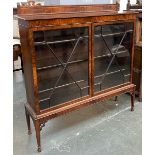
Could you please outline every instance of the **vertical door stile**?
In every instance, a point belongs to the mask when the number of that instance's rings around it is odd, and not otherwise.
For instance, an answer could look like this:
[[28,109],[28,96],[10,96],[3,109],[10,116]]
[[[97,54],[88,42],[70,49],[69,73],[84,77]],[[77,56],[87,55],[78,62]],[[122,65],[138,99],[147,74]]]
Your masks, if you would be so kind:
[[130,78],[132,78],[130,80],[132,84],[133,82],[133,77],[134,67],[133,69],[134,65],[134,44],[136,41],[136,18],[134,21],[134,27],[132,41],[132,49],[131,62],[131,74]]
[[36,57],[34,45],[33,32],[33,30],[29,30],[29,36],[28,34],[29,38],[29,42],[31,49],[30,48],[32,55],[32,67],[33,79],[34,89],[35,103],[35,109],[37,114],[41,113],[40,112],[39,97],[38,87],[37,72],[36,61]]
[[89,30],[89,34],[90,38],[89,37],[90,42],[89,40],[90,44],[89,47],[90,45],[90,52],[89,50],[90,56],[90,75],[91,79],[90,88],[90,93],[91,97],[94,96],[94,24],[91,24],[91,26]]

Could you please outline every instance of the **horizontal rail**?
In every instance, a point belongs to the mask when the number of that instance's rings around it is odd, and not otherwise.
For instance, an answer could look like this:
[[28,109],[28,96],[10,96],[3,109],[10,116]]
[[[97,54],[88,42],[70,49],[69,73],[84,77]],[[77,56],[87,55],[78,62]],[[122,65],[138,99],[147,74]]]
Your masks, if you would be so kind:
[[[37,70],[42,70],[56,67],[63,66],[61,64],[57,64],[55,65],[48,66],[42,67],[38,67]],[[85,60],[78,60],[69,62],[68,64],[78,63],[81,62],[88,61],[88,59],[83,59]],[[102,55],[94,57],[94,59],[103,58],[104,57],[111,56],[111,54],[104,54],[106,55]],[[123,51],[115,53],[118,54],[126,53],[126,52],[124,49]],[[65,65],[66,65],[66,63],[62,63]]]
[[[49,41],[35,42],[34,41],[34,45],[40,45],[53,44],[57,44],[69,42],[77,41],[79,39],[77,38],[78,39],[73,38],[75,39],[70,39],[66,40],[68,39],[64,40],[52,41],[53,42]],[[88,38],[88,36],[82,36],[84,37],[79,37],[82,39]]]
[[[94,86],[102,84],[100,83],[95,83]],[[126,74],[128,75],[123,75],[126,77],[132,75],[130,74]]]
[[[45,101],[50,100],[50,98],[46,98],[38,101],[41,102]],[[87,87],[82,87],[81,90],[91,87],[89,86],[85,86]]]
[[[114,71],[112,72],[106,73],[106,75],[109,75],[120,72],[120,70],[116,70],[118,71]],[[105,74],[101,74],[101,75],[96,76],[93,78],[99,78],[105,75]],[[127,69],[122,69],[122,71],[125,71]]]
[[120,35],[126,33],[133,32],[133,30],[126,30],[128,31],[114,33],[104,34],[106,35],[99,34],[101,35],[93,35],[96,37],[100,37],[101,36],[105,37],[109,36]]
[[[44,41],[38,42],[34,42],[34,45],[39,45],[54,44],[58,44],[63,43],[76,41],[78,38],[77,39],[73,38],[74,39],[70,39],[66,40],[68,39],[64,40],[52,41],[53,42],[49,41]],[[133,30],[128,30],[124,32],[113,33],[102,35],[103,34],[95,35],[93,36],[95,37],[99,37],[103,36],[104,37],[118,35],[130,32],[133,32]],[[85,39],[90,37],[89,36],[82,36],[81,39]]]
[[[48,66],[42,67],[38,67],[37,70],[40,70],[52,68],[62,66],[62,64],[57,64],[55,65]],[[80,62],[88,61],[88,59],[83,59],[85,60],[79,60],[68,62],[67,64],[79,63]],[[62,63],[65,65],[66,65],[66,63]]]
[[[72,82],[70,83],[68,83],[60,86],[54,87],[56,88],[60,88],[74,84],[75,84],[75,82]],[[53,90],[55,88],[50,88],[48,89],[47,89],[39,91],[39,93],[42,93]],[[77,83],[86,82],[85,80],[78,80],[80,81],[76,81]]]
[[[102,55],[94,57],[94,59],[103,58],[104,57],[111,56],[111,54],[104,54],[106,55]],[[114,52],[115,55],[120,54],[128,52],[124,50],[123,51],[115,53]]]

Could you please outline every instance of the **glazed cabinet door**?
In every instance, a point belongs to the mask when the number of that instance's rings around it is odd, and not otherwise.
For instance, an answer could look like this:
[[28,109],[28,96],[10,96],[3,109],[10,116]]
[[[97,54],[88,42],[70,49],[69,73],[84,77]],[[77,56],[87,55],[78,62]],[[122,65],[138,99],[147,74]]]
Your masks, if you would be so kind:
[[38,86],[39,102],[41,111],[42,110],[59,105],[63,103],[77,99],[85,96],[89,96],[89,86],[90,82],[89,77],[89,27],[87,26],[76,27],[64,28],[58,26],[49,30],[50,29],[38,30],[33,32],[33,37],[35,50],[36,60],[37,76]]
[[134,23],[132,22],[125,22],[119,23],[121,22],[117,23],[103,24],[94,24],[94,92],[96,93],[125,83],[130,82],[131,70],[131,63],[132,51],[133,37]]

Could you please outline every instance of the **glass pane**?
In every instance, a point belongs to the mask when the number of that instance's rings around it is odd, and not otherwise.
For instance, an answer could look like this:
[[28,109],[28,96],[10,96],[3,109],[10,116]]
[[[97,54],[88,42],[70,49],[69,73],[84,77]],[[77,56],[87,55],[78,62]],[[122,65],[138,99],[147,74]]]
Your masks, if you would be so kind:
[[88,95],[89,91],[89,86],[88,63],[88,28],[84,27],[80,27],[82,28],[78,28],[66,29],[56,30],[40,31],[34,32],[34,40],[35,44],[36,56],[38,79],[39,94],[40,104],[41,109],[48,108],[62,103]]
[[94,44],[94,76],[95,74],[94,81],[94,86],[95,92],[96,92],[125,83],[130,81],[130,67],[131,63],[130,63],[132,47],[133,29],[133,23],[119,23],[117,24],[113,24],[98,26],[95,27]]

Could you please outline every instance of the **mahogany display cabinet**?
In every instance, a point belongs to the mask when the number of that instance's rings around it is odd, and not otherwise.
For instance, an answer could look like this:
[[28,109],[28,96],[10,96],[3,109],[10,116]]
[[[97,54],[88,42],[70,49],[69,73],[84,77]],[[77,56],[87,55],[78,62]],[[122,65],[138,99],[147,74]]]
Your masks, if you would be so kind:
[[24,75],[27,98],[27,102],[25,105],[26,118],[28,127],[28,134],[31,134],[30,117],[35,125],[37,143],[39,153],[41,150],[40,131],[47,121],[53,118],[87,105],[101,101],[126,93],[131,93],[131,112],[134,108],[134,98],[135,86],[132,82],[134,47],[134,33],[135,29],[136,13],[132,12],[118,12],[118,4],[112,4],[110,5],[93,5],[71,6],[27,6],[29,5],[22,6],[18,5],[18,19],[20,35],[24,69]]

